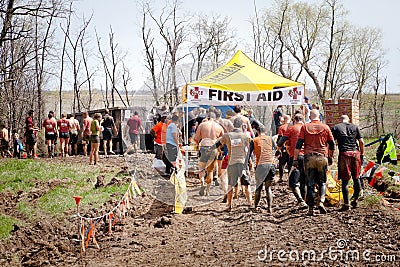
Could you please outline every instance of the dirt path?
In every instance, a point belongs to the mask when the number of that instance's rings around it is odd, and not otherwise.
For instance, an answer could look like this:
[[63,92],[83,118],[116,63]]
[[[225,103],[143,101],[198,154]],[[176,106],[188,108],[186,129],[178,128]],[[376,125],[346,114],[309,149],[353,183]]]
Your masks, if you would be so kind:
[[[108,240],[107,229],[98,229],[97,238],[101,249],[99,253],[92,242],[82,260],[80,256],[79,246],[75,241],[76,224],[72,210],[62,222],[50,218],[15,230],[10,239],[0,244],[0,266],[10,265],[17,256],[21,259],[20,265],[27,266],[101,266],[281,266],[376,266],[400,266],[400,220],[398,211],[383,206],[369,207],[361,207],[345,213],[336,212],[336,208],[328,208],[328,214],[311,217],[305,216],[305,211],[294,208],[295,199],[289,192],[285,184],[277,184],[273,186],[274,200],[274,214],[249,212],[243,197],[235,201],[234,209],[229,213],[224,211],[226,206],[219,201],[206,206],[196,208],[191,213],[179,215],[171,215],[171,208],[147,196],[136,198],[130,216],[115,225],[111,238]],[[264,199],[261,205],[265,205]]]

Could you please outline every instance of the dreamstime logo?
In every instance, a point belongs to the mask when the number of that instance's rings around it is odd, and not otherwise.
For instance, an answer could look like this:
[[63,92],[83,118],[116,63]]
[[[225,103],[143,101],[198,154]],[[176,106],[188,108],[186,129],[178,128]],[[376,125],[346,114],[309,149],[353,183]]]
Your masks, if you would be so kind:
[[338,239],[336,242],[337,248],[342,249],[346,248],[347,246],[347,241],[343,239]]
[[338,239],[336,242],[336,247],[331,246],[327,249],[324,249],[320,252],[313,249],[309,250],[287,250],[281,249],[277,250],[266,246],[262,249],[258,251],[257,256],[258,260],[264,262],[270,262],[274,261],[285,262],[302,262],[307,261],[311,262],[332,261],[358,262],[362,261],[369,262],[394,262],[399,258],[395,255],[389,255],[379,252],[375,252],[368,249],[361,251],[348,249],[348,241],[343,239]]

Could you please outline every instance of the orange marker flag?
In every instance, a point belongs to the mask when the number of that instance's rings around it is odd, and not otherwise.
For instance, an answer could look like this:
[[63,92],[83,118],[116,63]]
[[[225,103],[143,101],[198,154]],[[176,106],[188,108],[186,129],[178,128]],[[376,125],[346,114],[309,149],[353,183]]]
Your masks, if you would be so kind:
[[108,222],[109,220],[109,232],[108,233],[110,237],[111,234],[112,220],[112,219],[114,215],[112,212],[109,214]]
[[93,232],[93,221],[91,221],[91,223],[90,227],[86,241],[86,243],[85,247],[88,248],[88,245]]
[[92,220],[93,233],[92,237],[93,235],[93,241],[99,251],[101,250],[99,245],[96,239],[95,238],[95,227],[97,223],[95,224],[94,225]]

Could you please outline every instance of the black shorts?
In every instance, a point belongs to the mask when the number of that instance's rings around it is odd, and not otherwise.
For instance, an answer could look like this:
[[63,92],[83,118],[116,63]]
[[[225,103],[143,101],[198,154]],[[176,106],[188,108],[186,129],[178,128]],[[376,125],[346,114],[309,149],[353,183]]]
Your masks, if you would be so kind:
[[112,140],[112,128],[104,128],[103,133],[103,140],[109,141],[107,140]]
[[131,139],[131,143],[134,144],[138,143],[139,138],[139,134],[131,133],[129,133],[130,139]]
[[69,132],[59,132],[59,138],[62,139],[60,138],[64,139],[68,139],[70,136],[69,137]]
[[35,145],[37,141],[36,135],[32,132],[32,133],[27,132],[29,133],[26,133],[26,144],[29,145]]
[[78,140],[78,134],[72,133],[70,131],[70,139],[69,143],[72,144],[77,144]]
[[9,146],[8,141],[4,139],[0,139],[0,149],[3,150],[8,150]]
[[46,132],[45,135],[45,140],[56,140],[57,137],[55,133]]
[[89,142],[91,141],[91,136],[89,135],[84,135],[82,139],[82,144],[86,145],[90,143]]

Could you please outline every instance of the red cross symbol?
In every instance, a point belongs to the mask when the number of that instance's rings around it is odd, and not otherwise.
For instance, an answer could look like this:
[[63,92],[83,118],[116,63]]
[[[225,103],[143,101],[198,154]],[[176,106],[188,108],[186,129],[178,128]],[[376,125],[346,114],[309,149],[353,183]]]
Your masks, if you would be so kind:
[[301,95],[301,91],[298,91],[298,88],[296,87],[294,88],[292,88],[294,89],[289,91],[289,96],[292,97],[293,100],[297,100],[297,96],[300,96]]
[[190,90],[190,95],[191,95],[195,98],[193,99],[198,99],[199,97],[199,95],[203,95],[203,91],[201,91],[200,92],[199,87],[193,87],[195,88]]

